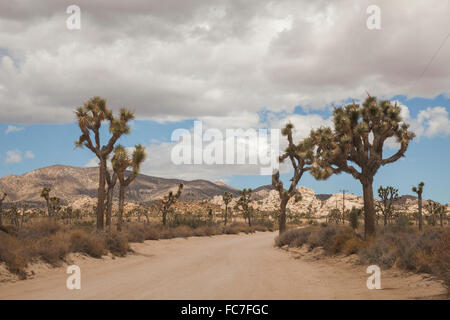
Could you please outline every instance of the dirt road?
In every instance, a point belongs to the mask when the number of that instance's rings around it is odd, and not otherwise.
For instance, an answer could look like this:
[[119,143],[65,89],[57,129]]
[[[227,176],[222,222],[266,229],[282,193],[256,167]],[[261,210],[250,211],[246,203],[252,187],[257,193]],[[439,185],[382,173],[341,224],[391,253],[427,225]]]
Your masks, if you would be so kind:
[[227,235],[211,237],[150,241],[132,246],[137,253],[125,258],[107,259],[79,259],[75,262],[81,267],[81,290],[67,290],[66,285],[67,274],[65,268],[52,269],[39,274],[35,279],[0,284],[0,299],[397,299],[430,297],[444,292],[442,286],[438,283],[426,280],[419,276],[409,276],[397,275],[382,271],[382,290],[368,290],[366,286],[366,266],[358,265],[354,266],[328,261],[308,261],[296,258],[291,254],[273,247],[274,233],[258,233],[251,235]]

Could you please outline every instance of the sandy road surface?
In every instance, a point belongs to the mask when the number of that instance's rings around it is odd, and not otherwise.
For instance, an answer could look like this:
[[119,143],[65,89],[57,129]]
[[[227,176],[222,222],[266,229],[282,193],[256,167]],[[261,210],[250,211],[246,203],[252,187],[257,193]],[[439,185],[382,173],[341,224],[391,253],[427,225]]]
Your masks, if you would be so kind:
[[132,246],[137,253],[128,257],[107,260],[83,259],[75,262],[81,267],[82,285],[81,290],[67,290],[66,285],[67,275],[64,268],[53,269],[40,274],[35,279],[0,284],[0,299],[399,299],[428,297],[443,293],[443,287],[437,282],[424,280],[421,276],[393,276],[382,272],[382,290],[368,290],[365,283],[368,276],[365,272],[366,266],[353,266],[320,261],[308,261],[297,259],[287,252],[273,247],[274,233],[258,233],[251,235],[227,235],[211,237],[150,241]]

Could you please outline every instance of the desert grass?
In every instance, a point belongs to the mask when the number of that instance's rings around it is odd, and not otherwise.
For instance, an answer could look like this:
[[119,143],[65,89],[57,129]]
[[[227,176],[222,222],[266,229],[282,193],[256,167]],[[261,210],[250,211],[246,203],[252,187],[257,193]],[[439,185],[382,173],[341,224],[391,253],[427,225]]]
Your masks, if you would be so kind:
[[428,227],[422,232],[418,232],[414,227],[407,227],[389,226],[385,228],[380,228],[376,237],[364,242],[358,231],[356,232],[349,227],[333,225],[325,225],[321,227],[316,226],[289,230],[275,239],[275,246],[301,247],[305,245],[311,250],[317,247],[321,247],[327,255],[343,254],[347,255],[357,254],[363,264],[376,264],[385,269],[394,268],[420,273],[430,273],[443,280],[448,289],[450,285],[450,228]]

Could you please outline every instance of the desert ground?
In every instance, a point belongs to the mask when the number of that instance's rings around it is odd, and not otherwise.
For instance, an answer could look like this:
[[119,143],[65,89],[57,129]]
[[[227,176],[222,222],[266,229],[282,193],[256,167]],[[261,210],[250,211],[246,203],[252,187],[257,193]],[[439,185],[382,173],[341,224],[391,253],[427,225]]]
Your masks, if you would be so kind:
[[32,279],[20,281],[0,283],[0,299],[257,299],[425,299],[444,297],[445,290],[441,283],[425,275],[410,274],[393,270],[381,271],[381,290],[368,290],[365,283],[369,276],[366,272],[366,266],[350,262],[351,258],[340,258],[314,259],[314,254],[304,254],[300,251],[291,252],[273,247],[275,232],[258,232],[250,235],[228,235],[171,239],[132,244],[135,253],[124,258],[111,258],[95,259],[77,255],[70,259],[81,268],[81,290],[67,290],[66,285],[66,268],[40,268]]

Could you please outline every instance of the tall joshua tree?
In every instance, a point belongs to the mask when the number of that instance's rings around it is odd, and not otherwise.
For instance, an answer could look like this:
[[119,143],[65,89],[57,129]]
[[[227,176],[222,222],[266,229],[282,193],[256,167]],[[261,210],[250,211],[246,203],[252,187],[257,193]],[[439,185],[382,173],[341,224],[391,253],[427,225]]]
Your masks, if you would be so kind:
[[242,209],[243,214],[244,218],[248,220],[249,227],[251,227],[251,217],[253,210],[253,209],[249,204],[251,200],[251,196],[252,190],[251,188],[246,189],[244,188],[240,193],[241,196],[238,200],[236,205]]
[[[122,226],[124,206],[125,188],[129,186],[132,181],[136,178],[139,173],[141,164],[142,164],[146,157],[145,149],[142,145],[138,144],[133,152],[131,156],[123,146],[119,145],[115,148],[114,153],[112,160],[112,165],[114,172],[117,176],[120,185],[119,198],[119,214],[117,226],[118,231],[120,231]],[[125,172],[128,168],[132,168],[132,172],[125,178]]]
[[280,201],[279,228],[279,234],[282,234],[286,229],[286,208],[289,201],[293,196],[296,202],[300,201],[302,197],[301,196],[297,189],[297,185],[304,173],[310,170],[310,165],[312,164],[313,150],[314,145],[312,139],[308,138],[296,144],[293,142],[292,131],[294,127],[292,123],[288,123],[285,128],[282,129],[282,135],[287,137],[288,145],[284,153],[279,158],[280,163],[282,163],[287,159],[289,159],[294,170],[293,176],[290,180],[291,182],[289,188],[285,191],[283,183],[280,179],[280,175],[278,170],[273,173],[272,178],[272,184],[279,193]]
[[162,206],[161,208],[162,214],[162,221],[164,226],[166,226],[167,220],[167,215],[171,206],[176,202],[181,195],[184,186],[183,183],[180,183],[177,191],[175,194],[171,191],[169,191],[168,195],[164,196],[164,198],[161,202]]
[[378,194],[381,200],[377,205],[379,209],[382,213],[384,217],[384,226],[386,226],[388,222],[388,220],[392,217],[393,213],[393,206],[394,202],[398,199],[398,189],[395,188],[391,186],[387,186],[387,187],[380,186],[378,190]]
[[412,191],[416,193],[418,197],[418,214],[419,226],[419,230],[422,231],[423,227],[422,207],[422,195],[424,186],[424,182],[420,182],[417,187],[415,186],[412,187]]
[[227,223],[228,211],[228,206],[232,199],[232,193],[227,191],[225,191],[223,197],[222,195],[225,206],[225,217],[224,224],[226,227]]
[[[334,131],[330,128],[322,128],[312,131],[311,135],[317,146],[311,173],[315,178],[325,180],[333,174],[344,172],[350,174],[362,184],[364,201],[365,237],[367,238],[375,235],[375,213],[373,191],[373,178],[380,167],[394,162],[403,157],[415,134],[408,130],[409,125],[401,121],[401,107],[386,100],[378,102],[376,98],[369,95],[361,106],[355,103],[334,109]],[[390,138],[395,138],[399,144],[399,150],[389,157],[383,158],[383,148],[385,141]],[[353,165],[355,164],[359,167],[360,171]]]
[[2,226],[2,222],[3,206],[3,202],[7,196],[6,192],[5,194],[4,192],[0,198],[0,227]]
[[51,188],[45,186],[41,192],[41,197],[45,199],[47,207],[48,212],[48,216],[50,219],[55,218],[57,212],[61,209],[60,204],[60,199],[56,197],[50,197]]
[[[97,229],[101,231],[104,227],[105,190],[107,166],[107,161],[109,156],[113,150],[116,142],[123,135],[129,133],[130,129],[128,122],[134,118],[133,112],[123,109],[120,110],[120,114],[118,118],[114,117],[112,112],[106,105],[106,100],[99,97],[94,97],[77,109],[75,113],[77,118],[78,124],[82,134],[74,144],[78,147],[86,147],[94,153],[99,160],[99,181],[97,211]],[[101,143],[101,136],[100,132],[101,126],[104,121],[109,122],[109,130],[111,135],[107,143],[103,145]]]

